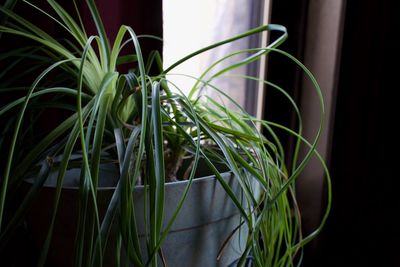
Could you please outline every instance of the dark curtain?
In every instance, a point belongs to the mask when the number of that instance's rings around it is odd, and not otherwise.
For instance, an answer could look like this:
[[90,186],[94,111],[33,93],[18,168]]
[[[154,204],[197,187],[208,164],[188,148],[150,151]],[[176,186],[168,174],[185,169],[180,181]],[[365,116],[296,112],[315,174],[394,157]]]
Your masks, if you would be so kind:
[[[281,49],[290,53],[301,60],[304,58],[304,46],[307,14],[308,0],[299,0],[295,1],[285,0],[272,1],[271,23],[284,25],[288,29],[289,37],[280,48]],[[299,92],[302,80],[301,73],[298,68],[288,60],[283,60],[282,56],[275,53],[271,53],[268,58],[268,66],[266,76],[268,80],[279,85],[284,89],[297,101],[299,100]],[[282,102],[286,103],[286,99],[280,93],[273,89],[266,87],[266,93],[264,114],[264,118],[273,121],[289,126],[293,126],[293,121],[295,121],[295,113],[286,107],[288,106]],[[290,150],[293,147],[292,140],[282,131],[282,140],[286,149]],[[270,37],[273,41],[276,38],[273,33]]]
[[347,0],[337,102],[335,125],[333,139],[331,170],[333,177],[333,209],[327,226],[322,235],[318,253],[319,261],[313,266],[400,266],[398,253],[400,232],[397,216],[400,209],[399,195],[397,191],[399,175],[397,170],[399,157],[397,151],[399,147],[397,127],[399,121],[398,113],[399,66],[398,68],[400,40],[397,35],[400,25],[399,16],[400,12],[397,1]]
[[[332,176],[333,190],[333,208],[326,226],[316,242],[305,250],[303,266],[307,267],[370,266],[400,266],[398,253],[400,232],[399,222],[397,216],[400,209],[400,200],[397,192],[399,175],[397,170],[399,157],[397,151],[399,147],[397,125],[399,121],[398,116],[399,60],[400,39],[398,33],[400,24],[398,3],[394,0],[375,1],[371,0],[350,0],[346,4],[342,49],[339,72],[331,158],[329,164]],[[284,49],[302,59],[302,50],[306,24],[304,18],[313,14],[307,14],[308,0],[297,1],[281,0],[272,2],[272,23],[282,23],[288,27],[289,39]],[[269,65],[268,79],[274,82],[283,83],[285,88],[294,88],[291,94],[297,96],[301,87],[301,78],[295,70],[291,69],[278,59],[271,58]],[[280,104],[271,92],[267,91],[267,101],[265,117],[270,118],[267,110],[280,111]],[[292,118],[288,111],[283,110],[274,118],[285,124],[291,124]]]

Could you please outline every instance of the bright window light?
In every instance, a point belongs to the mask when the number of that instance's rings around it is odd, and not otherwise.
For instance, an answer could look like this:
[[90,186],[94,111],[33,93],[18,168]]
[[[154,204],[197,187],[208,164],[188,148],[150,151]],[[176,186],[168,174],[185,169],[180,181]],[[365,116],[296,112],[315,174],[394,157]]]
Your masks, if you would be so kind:
[[[178,59],[200,48],[224,39],[246,31],[252,27],[252,23],[253,1],[245,0],[166,0],[163,1],[164,19],[164,49],[163,53],[164,61],[164,67],[168,67]],[[184,73],[198,78],[212,63],[231,52],[247,48],[250,46],[251,39],[247,38],[227,45],[214,50],[210,53],[204,53],[171,71],[174,74],[180,74]],[[243,79],[221,77],[211,83],[230,95],[229,96],[234,98],[239,104],[244,105],[247,85]],[[171,74],[168,78],[178,85],[180,89],[187,93],[195,83],[195,80],[190,78]],[[235,57],[216,68],[212,73],[231,63],[238,61],[240,58]],[[248,74],[248,69],[244,68],[228,74]],[[209,88],[206,93],[211,96],[218,95]],[[226,102],[226,99],[219,98],[222,102]],[[247,56],[242,54],[241,58]]]

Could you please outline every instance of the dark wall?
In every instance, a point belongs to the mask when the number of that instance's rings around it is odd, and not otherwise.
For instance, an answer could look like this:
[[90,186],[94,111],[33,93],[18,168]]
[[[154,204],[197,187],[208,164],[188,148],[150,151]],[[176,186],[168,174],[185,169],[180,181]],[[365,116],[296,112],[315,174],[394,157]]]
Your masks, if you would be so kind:
[[[142,34],[154,35],[162,38],[162,1],[160,0],[143,1],[139,0],[116,0],[112,1],[106,0],[98,0],[95,1],[103,20],[106,30],[111,42],[112,43],[121,25],[131,26],[137,35]],[[143,52],[145,56],[150,51],[156,49],[161,52],[162,48],[162,42],[149,39],[141,39],[140,41],[144,50]],[[96,32],[95,27],[91,19],[90,11],[86,7],[85,1],[78,1],[79,4],[85,17],[84,20],[91,34]]]

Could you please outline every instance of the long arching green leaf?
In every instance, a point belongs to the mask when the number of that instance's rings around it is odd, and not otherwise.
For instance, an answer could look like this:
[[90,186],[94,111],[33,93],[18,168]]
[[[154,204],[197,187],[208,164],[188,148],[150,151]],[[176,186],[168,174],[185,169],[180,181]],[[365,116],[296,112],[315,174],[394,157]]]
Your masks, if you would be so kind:
[[38,84],[50,71],[63,64],[71,60],[64,60],[55,63],[46,69],[35,81],[29,90],[27,94],[24,102],[18,114],[17,121],[14,130],[10,146],[6,165],[3,177],[3,181],[0,193],[0,231],[2,225],[5,201],[7,192],[8,184],[9,179],[14,156],[14,151],[17,140],[24,115],[32,94]]
[[109,64],[110,56],[110,47],[106,32],[101,18],[95,3],[94,0],[86,0],[86,2],[88,6],[97,29],[100,38],[99,41],[99,46],[102,65],[104,71],[108,71],[106,69]]
[[[77,107],[78,120],[79,124],[79,135],[81,144],[83,161],[81,172],[81,177],[83,176],[82,189],[81,187],[82,195],[80,209],[80,213],[83,217],[80,227],[84,228],[88,224],[87,231],[78,231],[77,237],[78,243],[77,254],[80,256],[76,259],[76,263],[82,264],[82,254],[85,238],[85,232],[89,234],[89,248],[86,257],[89,257],[88,262],[91,262],[92,250],[92,244],[94,228],[94,224],[93,220],[95,220],[98,234],[100,234],[100,224],[99,213],[97,205],[97,179],[98,173],[93,172],[93,166],[91,167],[89,163],[88,150],[84,129],[84,118],[82,108],[82,96],[83,74],[84,65],[87,53],[91,46],[91,42],[97,37],[93,36],[89,38],[82,54],[78,78]],[[94,149],[92,157],[98,162],[99,162],[100,155],[96,155],[101,148],[101,139],[100,142],[95,142]],[[101,121],[105,121],[105,116],[101,116],[103,117],[99,124],[102,132],[101,134],[103,137],[104,125]],[[89,195],[90,195],[93,204],[93,210],[88,210],[89,201],[88,203]],[[99,249],[100,253],[99,266],[102,266],[102,249],[100,245]],[[91,115],[92,119],[95,115],[92,111]],[[99,163],[94,163],[98,169]],[[94,108],[96,108],[96,100],[95,102]],[[82,236],[78,235],[82,232]],[[89,216],[88,220],[85,219]]]
[[164,215],[164,211],[165,177],[164,150],[164,145],[162,131],[161,109],[160,92],[160,85],[158,82],[154,82],[152,88],[152,99],[151,106],[152,114],[151,119],[153,128],[154,144],[154,152],[155,182],[155,200],[155,217],[154,215],[155,223],[154,221],[155,227],[155,244],[159,239],[161,234]]
[[184,57],[173,64],[165,70],[162,74],[165,74],[169,72],[176,67],[186,61],[202,53],[217,47],[246,37],[249,36],[266,31],[270,31],[275,30],[279,31],[283,33],[277,40],[273,42],[270,46],[275,47],[276,47],[283,42],[287,37],[287,31],[285,27],[280,25],[272,24],[267,24],[269,25],[264,25],[250,30],[242,34],[240,34],[236,36],[211,45],[204,48],[198,50]]
[[[77,94],[76,90],[70,88],[62,87],[54,87],[52,88],[48,88],[32,93],[31,98],[34,98],[42,95],[49,94],[53,94],[60,93],[73,96],[77,96]],[[13,108],[19,105],[20,104],[24,103],[26,97],[22,97],[18,99],[1,108],[0,111],[0,116],[1,116],[8,111]],[[82,92],[82,97],[86,99],[90,99],[91,97],[90,95],[83,93]]]

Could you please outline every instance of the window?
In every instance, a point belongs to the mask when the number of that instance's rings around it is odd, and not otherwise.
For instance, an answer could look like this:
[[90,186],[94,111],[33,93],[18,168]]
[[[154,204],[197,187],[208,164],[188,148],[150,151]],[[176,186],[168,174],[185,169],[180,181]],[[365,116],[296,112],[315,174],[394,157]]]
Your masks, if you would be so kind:
[[[266,11],[269,1],[257,0],[204,0],[200,1],[194,0],[163,1],[164,19],[164,50],[163,54],[165,67],[169,66],[178,59],[200,48],[246,31],[251,28],[266,23]],[[260,35],[240,40],[218,48],[210,52],[204,53],[183,64],[172,71],[169,79],[173,80],[184,92],[188,92],[196,81],[192,78],[177,75],[182,72],[198,78],[212,63],[231,52],[252,47],[260,47],[261,43],[267,39]],[[254,105],[260,97],[258,83],[244,80],[220,77],[212,83],[231,96],[252,114],[257,114],[257,105]],[[240,68],[229,74],[260,76],[261,68],[257,65],[252,65],[245,68]],[[233,57],[216,68],[213,73],[241,59],[237,57]],[[214,91],[208,89],[207,95],[219,95]],[[218,97],[225,104],[224,98]],[[243,54],[239,57],[244,58],[247,55]]]

